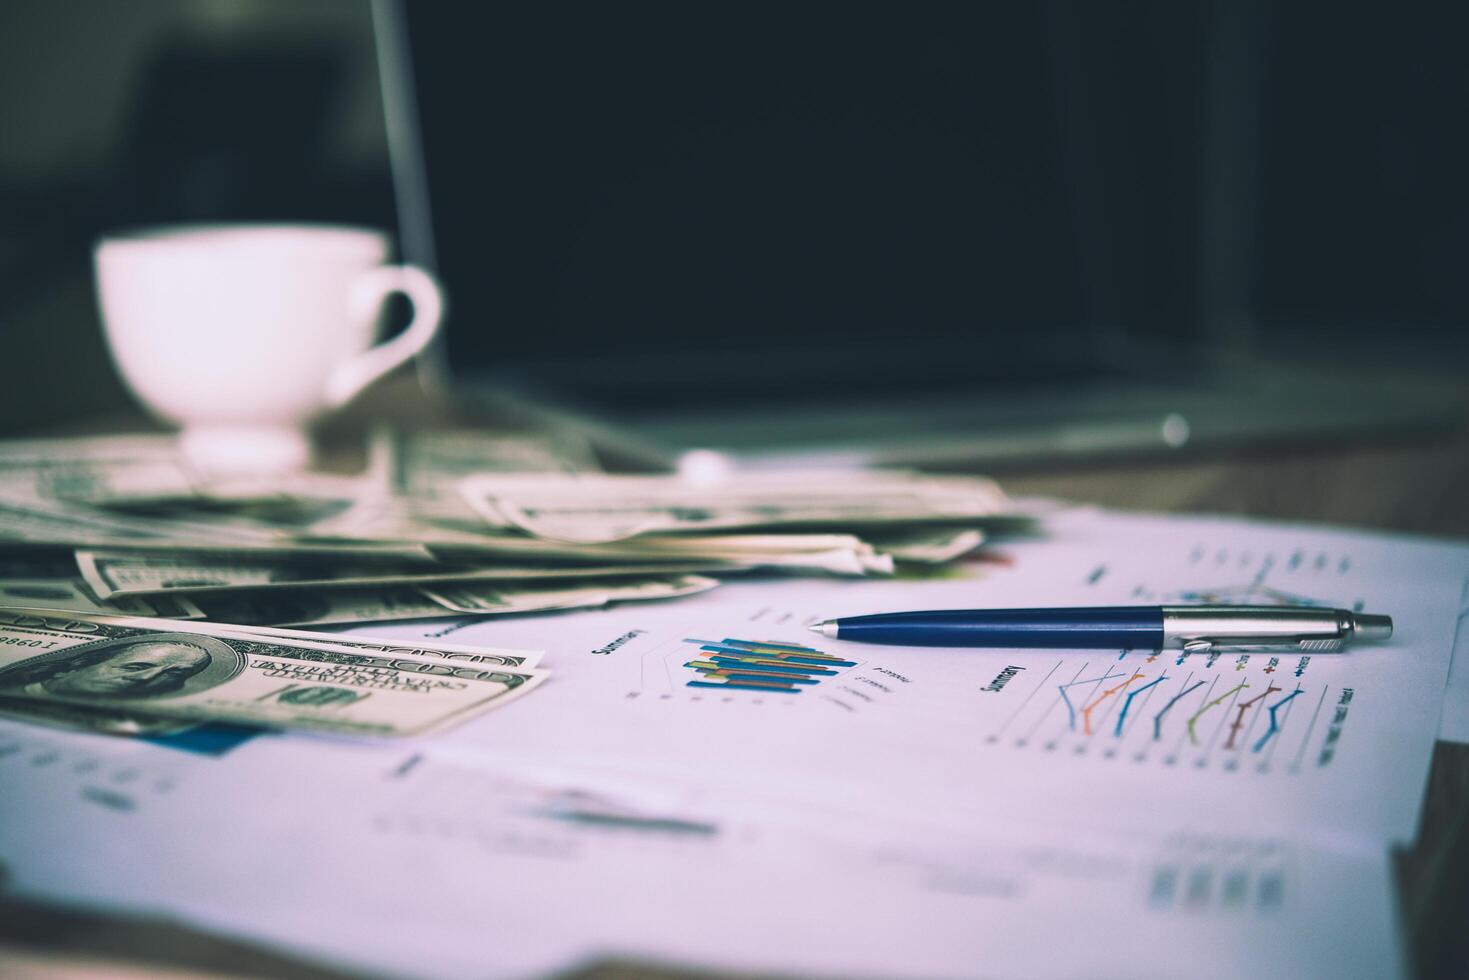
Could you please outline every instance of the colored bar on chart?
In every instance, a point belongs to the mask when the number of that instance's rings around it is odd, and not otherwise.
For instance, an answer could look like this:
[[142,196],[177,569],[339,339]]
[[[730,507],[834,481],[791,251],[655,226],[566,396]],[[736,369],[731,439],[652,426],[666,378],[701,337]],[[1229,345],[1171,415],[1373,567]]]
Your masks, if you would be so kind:
[[856,667],[858,662],[844,660],[803,645],[770,641],[749,641],[729,638],[716,642],[690,638],[684,641],[696,645],[705,657],[684,662],[685,667],[696,672],[697,676],[686,683],[692,687],[800,693],[803,687],[818,685],[824,678],[836,676],[841,668]]
[[687,687],[736,689],[757,691],[771,693],[801,693],[799,688],[745,683],[718,683],[702,681],[689,681]]

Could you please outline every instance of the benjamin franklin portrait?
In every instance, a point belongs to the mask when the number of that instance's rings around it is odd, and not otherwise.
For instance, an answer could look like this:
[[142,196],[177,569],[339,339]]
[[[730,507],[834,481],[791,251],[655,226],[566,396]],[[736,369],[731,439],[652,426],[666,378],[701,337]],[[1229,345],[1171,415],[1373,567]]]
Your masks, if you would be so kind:
[[18,693],[70,699],[150,699],[182,696],[217,686],[243,670],[244,658],[228,644],[214,637],[181,633],[157,633],[103,640],[29,659],[0,670],[0,693]]

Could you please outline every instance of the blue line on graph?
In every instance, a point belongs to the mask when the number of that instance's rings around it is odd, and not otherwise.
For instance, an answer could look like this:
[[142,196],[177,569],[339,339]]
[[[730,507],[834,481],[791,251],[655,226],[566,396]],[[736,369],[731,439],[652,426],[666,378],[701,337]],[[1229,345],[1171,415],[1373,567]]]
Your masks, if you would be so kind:
[[1294,691],[1273,705],[1268,706],[1269,724],[1267,729],[1253,747],[1252,752],[1259,753],[1270,739],[1280,730],[1277,721],[1277,710],[1285,705],[1302,692],[1301,688],[1297,687]]
[[1163,718],[1176,702],[1198,687],[1204,685],[1202,680],[1175,695],[1154,717],[1154,741],[1161,741],[1161,726]]
[[784,688],[764,685],[746,684],[735,682],[721,683],[698,681],[689,681],[687,685],[691,687],[748,690],[771,693],[800,693],[800,688]]
[[1076,711],[1066,692],[1069,687],[1081,684],[1095,684],[1116,677],[1124,676],[1122,672],[1109,673],[1102,677],[1071,682],[1067,684],[1059,685],[1059,690],[1068,712],[1068,724],[1071,730],[1076,730]]
[[797,674],[803,676],[808,676],[813,674],[835,676],[838,671],[805,666],[784,666],[754,663],[738,658],[712,656],[708,661],[728,667],[736,667],[749,671],[762,671],[774,673]]
[[1153,681],[1129,693],[1126,698],[1118,717],[1115,732],[1115,737],[1121,737],[1125,720],[1132,702],[1135,697],[1166,679],[1168,675],[1164,674]]

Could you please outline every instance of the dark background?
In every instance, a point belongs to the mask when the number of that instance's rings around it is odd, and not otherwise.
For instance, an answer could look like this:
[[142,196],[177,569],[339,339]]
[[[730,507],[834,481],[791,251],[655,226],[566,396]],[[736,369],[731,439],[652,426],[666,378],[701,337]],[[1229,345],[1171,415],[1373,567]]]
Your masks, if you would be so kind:
[[0,360],[8,376],[0,396],[0,432],[16,433],[65,420],[98,416],[130,403],[103,346],[91,283],[91,246],[101,232],[122,226],[192,220],[326,220],[393,226],[393,207],[369,6],[356,0],[20,0],[0,4]]
[[[409,19],[442,276],[455,289],[455,317],[478,328],[451,332],[450,357],[490,367],[582,350],[589,360],[572,382],[579,390],[598,383],[625,400],[665,399],[682,381],[701,402],[720,384],[738,398],[777,397],[794,387],[912,383],[917,387],[998,375],[984,364],[1022,375],[1039,338],[1073,338],[1089,319],[1051,34],[1051,8],[1042,5],[654,4],[489,6],[466,18],[450,8],[412,7]],[[1045,345],[1049,362],[1080,350],[1065,342]]]
[[[754,332],[793,347],[899,338],[894,357],[938,336],[978,351],[1069,352],[1061,337],[1105,338],[1122,323],[1133,336],[1310,351],[1441,370],[1462,358],[1469,310],[1469,143],[1464,135],[1469,63],[1457,49],[1469,26],[1465,5],[1057,2],[1028,4],[439,4],[458,28],[431,40],[445,56],[420,68],[454,76],[461,101],[425,107],[459,119],[468,153],[454,165],[483,173],[478,246],[444,267],[459,323],[473,323],[489,348],[557,337],[614,348],[620,330],[637,323],[702,353]],[[33,0],[0,9],[0,358],[27,367],[0,397],[0,428],[13,431],[105,409],[124,400],[100,342],[89,286],[89,249],[98,232],[123,225],[188,220],[327,220],[395,227],[368,3],[355,0]]]

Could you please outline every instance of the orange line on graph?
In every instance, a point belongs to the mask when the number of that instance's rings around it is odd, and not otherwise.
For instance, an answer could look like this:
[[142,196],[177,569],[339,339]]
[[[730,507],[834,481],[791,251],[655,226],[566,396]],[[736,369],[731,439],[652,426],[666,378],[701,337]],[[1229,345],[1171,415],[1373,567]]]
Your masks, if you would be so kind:
[[1205,704],[1187,721],[1187,728],[1190,744],[1199,745],[1195,728],[1196,721],[1206,712],[1240,690],[1249,686],[1247,683],[1240,683],[1217,698]]
[[1091,711],[1105,699],[1114,695],[1128,686],[1134,681],[1146,676],[1139,672],[1134,674],[1127,680],[1111,688],[1104,691],[1088,705],[1082,708],[1083,727],[1084,734],[1088,735],[1092,734],[1091,723]]
[[1257,702],[1274,692],[1282,689],[1269,684],[1266,691],[1246,701],[1241,702],[1236,705],[1237,715],[1230,727],[1230,734],[1225,744],[1225,749],[1232,749],[1239,730],[1243,728],[1243,719],[1247,710]]

